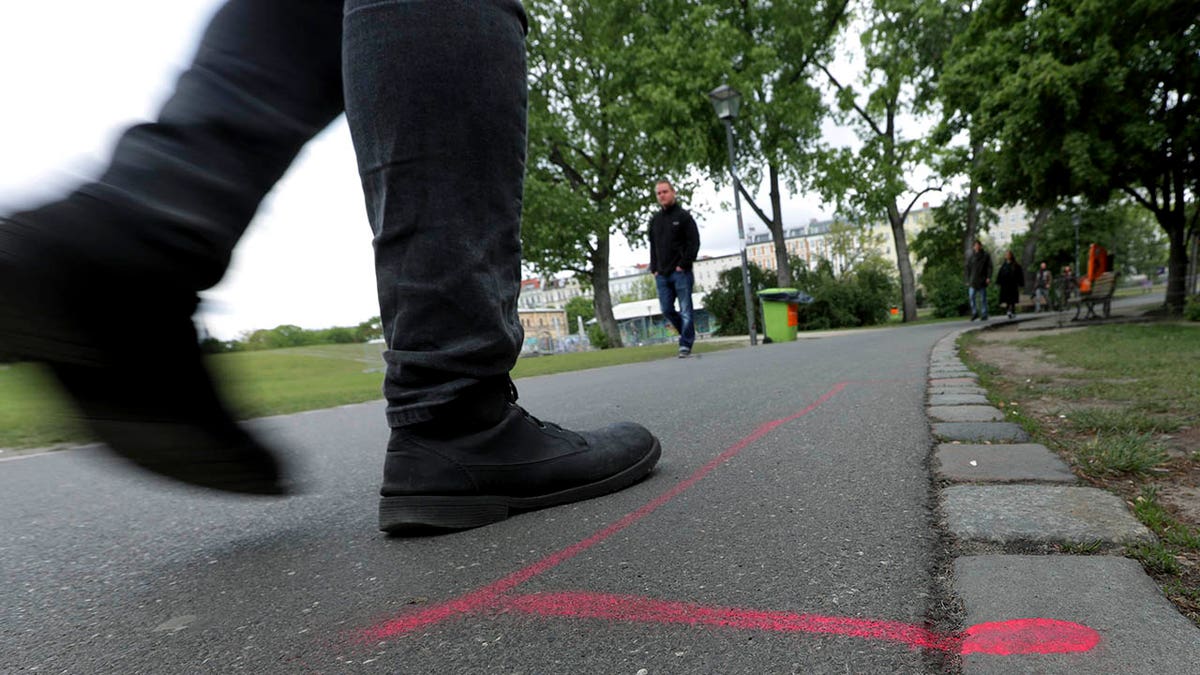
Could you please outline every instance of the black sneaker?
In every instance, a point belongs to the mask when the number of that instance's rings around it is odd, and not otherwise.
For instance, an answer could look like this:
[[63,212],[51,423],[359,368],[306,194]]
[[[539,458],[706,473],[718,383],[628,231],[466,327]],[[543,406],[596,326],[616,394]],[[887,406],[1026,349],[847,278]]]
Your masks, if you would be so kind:
[[191,315],[196,305],[195,293],[176,290],[112,262],[99,254],[68,243],[72,233],[91,229],[98,224],[81,220],[71,205],[64,202],[10,219],[0,219],[0,353],[46,363],[91,430],[111,451],[138,466],[165,477],[196,486],[246,494],[279,495],[288,491],[278,459],[237,425],[224,406],[203,363]]
[[639,481],[653,469],[661,454],[660,442],[644,427],[631,423],[620,423],[593,431],[577,433],[537,419],[512,402],[507,402],[498,422],[479,430],[455,433],[453,429],[463,425],[428,423],[393,429],[387,450],[379,511],[379,529],[394,534],[473,528],[504,520],[516,513],[578,501],[618,491]]
[[689,358],[691,355],[691,349],[684,347],[679,349],[678,354],[678,358]]

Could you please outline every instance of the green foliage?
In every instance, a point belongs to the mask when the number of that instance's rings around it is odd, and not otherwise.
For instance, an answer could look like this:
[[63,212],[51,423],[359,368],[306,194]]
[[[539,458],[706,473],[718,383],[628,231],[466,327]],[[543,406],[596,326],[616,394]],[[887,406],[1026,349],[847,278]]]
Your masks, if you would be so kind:
[[928,190],[909,187],[909,180],[931,164],[941,146],[928,135],[911,135],[895,122],[898,116],[912,116],[919,120],[932,111],[932,86],[941,67],[943,51],[957,28],[955,16],[944,3],[933,0],[874,0],[866,3],[860,18],[865,27],[859,35],[866,67],[859,84],[841,81],[827,69],[823,70],[833,89],[839,110],[837,120],[853,127],[862,143],[856,148],[827,148],[818,157],[815,186],[825,201],[836,204],[838,212],[857,222],[878,222],[885,219],[892,225],[902,294],[901,302],[905,321],[916,320],[916,286],[911,263],[907,255],[907,237],[902,224],[915,197]]
[[654,276],[650,274],[646,274],[639,278],[633,288],[628,292],[619,297],[616,301],[618,303],[633,302],[653,299],[657,298],[657,288]]
[[1140,562],[1146,570],[1152,574],[1174,576],[1180,573],[1181,567],[1173,552],[1159,542],[1151,544],[1141,544],[1129,549],[1129,555]]
[[934,317],[945,318],[964,316],[970,312],[968,291],[963,279],[963,274],[960,268],[945,265],[926,267],[921,276],[921,283],[925,290],[926,302],[934,308]]
[[1157,486],[1143,486],[1141,494],[1133,501],[1134,512],[1138,519],[1149,528],[1166,543],[1178,547],[1200,550],[1200,532],[1179,521],[1159,502]]
[[585,324],[593,319],[595,312],[593,303],[591,299],[581,296],[576,296],[567,302],[564,308],[567,314],[567,319],[569,332],[573,334],[578,333],[579,318],[581,318]]
[[243,334],[240,339],[224,341],[209,337],[201,341],[200,346],[203,353],[216,354],[277,349],[304,346],[360,343],[382,338],[382,329],[380,317],[373,317],[353,327],[335,327],[311,330],[292,325],[281,325],[271,329],[260,329]]
[[876,325],[888,321],[890,308],[897,300],[898,288],[889,264],[878,256],[870,256],[849,272],[838,277],[834,275],[832,266],[827,260],[821,260],[815,271],[805,269],[795,276],[796,286],[813,297],[813,302],[799,307],[798,319],[800,330],[819,330],[835,328]]
[[[738,266],[721,272],[715,285],[705,296],[705,308],[717,323],[716,335],[747,335],[749,331],[747,320],[743,286],[742,269]],[[751,262],[748,266],[751,293],[754,304],[754,312],[758,312],[757,292],[763,289],[774,287],[776,280],[774,273],[763,269]],[[761,319],[756,316],[756,324],[761,332]]]
[[240,343],[236,340],[230,341],[223,341],[211,336],[205,338],[200,341],[200,348],[202,353],[209,354],[215,354],[226,353],[239,350]]
[[[800,330],[811,330],[874,325],[888,321],[890,307],[897,301],[897,285],[888,263],[878,256],[869,256],[846,274],[835,276],[831,263],[825,259],[819,262],[816,270],[809,270],[802,259],[793,256],[789,262],[795,287],[811,295],[814,301],[799,306],[798,318]],[[715,287],[706,295],[705,307],[718,323],[717,333],[721,335],[743,335],[747,333],[741,267],[722,271]],[[755,311],[760,312],[757,291],[776,286],[776,278],[773,273],[750,263],[749,268]]]
[[1190,296],[1185,307],[1183,318],[1186,320],[1191,321],[1200,321],[1200,295]]
[[1090,441],[1076,445],[1073,449],[1081,471],[1090,476],[1116,476],[1130,474],[1136,475],[1143,474],[1166,461],[1167,455],[1153,440],[1152,435],[1127,433],[1106,435],[1097,433]]
[[1008,0],[983,0],[971,16],[969,26],[952,44],[948,66],[940,84],[946,107],[969,118],[970,136],[988,144],[974,175],[980,183],[989,186],[994,200],[1046,207],[1081,196],[1093,204],[1107,203],[1115,191],[1125,194],[1150,211],[1169,238],[1172,249],[1167,301],[1174,312],[1182,312],[1187,255],[1184,235],[1196,222],[1187,212],[1188,197],[1200,189],[1200,164],[1193,159],[1200,144],[1200,101],[1193,93],[1200,90],[1200,30],[1196,30],[1194,1],[1184,0],[1050,0],[1017,4]]
[[355,329],[355,341],[360,342],[366,342],[376,339],[383,339],[381,316],[375,316],[360,323]]
[[[1065,265],[1075,265],[1075,221],[1078,217],[1081,264],[1085,266],[1088,247],[1092,242],[1102,245],[1113,255],[1117,269],[1128,275],[1139,273],[1152,273],[1158,268],[1167,264],[1168,244],[1149,211],[1126,201],[1117,200],[1098,207],[1081,206],[1071,209],[1058,209],[1045,224],[1038,241],[1035,260],[1039,262],[1045,260],[1051,270],[1059,270]],[[1023,244],[1023,239],[1013,245]]]
[[586,330],[589,341],[592,347],[603,350],[611,348],[611,344],[607,335],[599,325],[594,323],[586,326]]
[[[530,16],[528,146],[522,237],[525,262],[543,275],[571,271],[595,289],[607,289],[611,237],[617,232],[635,246],[644,241],[646,220],[656,207],[652,185],[657,178],[671,178],[685,200],[691,187],[686,180],[689,168],[702,160],[717,125],[703,93],[713,86],[728,59],[720,36],[726,28],[713,5],[681,2],[644,3],[633,0],[529,0],[525,4]],[[616,330],[611,314],[596,317],[601,325]],[[598,308],[608,314],[608,303],[597,293]],[[608,340],[619,347],[619,334],[612,333]]]
[[[965,264],[964,253],[966,248],[967,214],[968,202],[963,196],[951,195],[941,206],[933,210],[933,223],[913,237],[911,249],[915,257],[923,262],[925,271],[935,267],[945,267],[957,270],[961,278],[965,278]],[[980,240],[997,220],[997,214],[990,209],[980,208],[979,231],[975,234]]]

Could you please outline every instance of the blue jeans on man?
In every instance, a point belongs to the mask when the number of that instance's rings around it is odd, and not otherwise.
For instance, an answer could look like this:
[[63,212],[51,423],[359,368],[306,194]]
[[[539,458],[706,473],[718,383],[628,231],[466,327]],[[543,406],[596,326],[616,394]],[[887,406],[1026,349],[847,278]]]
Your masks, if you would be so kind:
[[[680,335],[678,343],[681,353],[690,353],[695,340],[694,315],[692,301],[692,292],[694,285],[694,272],[676,270],[667,275],[659,274],[655,277],[660,306],[663,316],[676,330]],[[678,300],[679,310],[675,309],[676,300]]]
[[972,321],[976,318],[988,319],[987,286],[980,288],[969,287],[969,298],[972,314]]

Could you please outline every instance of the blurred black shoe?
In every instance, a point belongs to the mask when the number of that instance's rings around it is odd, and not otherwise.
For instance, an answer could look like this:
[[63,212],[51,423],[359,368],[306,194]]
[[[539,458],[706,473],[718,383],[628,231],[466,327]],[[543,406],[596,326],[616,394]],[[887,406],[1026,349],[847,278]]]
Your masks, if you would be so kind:
[[103,204],[74,196],[38,210],[0,219],[0,353],[46,363],[91,429],[115,454],[155,474],[196,486],[246,494],[279,495],[289,492],[281,466],[275,455],[241,429],[224,406],[204,365],[191,316],[197,305],[195,293],[123,260],[122,253],[131,248],[148,260],[148,246],[112,222],[116,214],[103,215]]

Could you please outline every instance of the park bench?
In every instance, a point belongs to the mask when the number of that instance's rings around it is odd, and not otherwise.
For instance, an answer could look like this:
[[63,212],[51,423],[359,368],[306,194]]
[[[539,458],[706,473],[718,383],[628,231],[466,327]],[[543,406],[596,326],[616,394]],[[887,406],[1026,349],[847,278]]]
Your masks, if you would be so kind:
[[1103,318],[1109,318],[1111,311],[1111,302],[1116,286],[1117,272],[1108,271],[1096,278],[1089,292],[1080,291],[1076,305],[1076,312],[1072,320],[1079,320],[1081,311],[1086,307],[1086,313],[1083,319],[1101,318],[1096,311],[1097,304],[1101,307]]

